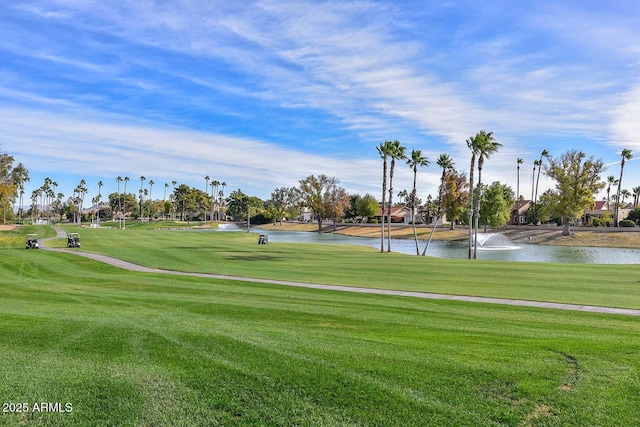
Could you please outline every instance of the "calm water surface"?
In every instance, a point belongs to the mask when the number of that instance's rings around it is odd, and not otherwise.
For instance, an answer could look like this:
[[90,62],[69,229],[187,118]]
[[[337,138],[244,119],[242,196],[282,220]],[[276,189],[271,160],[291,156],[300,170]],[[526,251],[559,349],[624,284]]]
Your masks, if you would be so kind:
[[[640,263],[640,250],[634,249],[555,246],[531,244],[514,244],[504,239],[503,235],[495,234],[481,235],[478,240],[484,245],[478,248],[477,259],[530,262],[579,263],[602,264],[633,264]],[[274,230],[265,231],[258,228],[251,228],[252,233],[268,233],[270,242],[307,243],[340,244],[365,246],[380,249],[380,238],[370,238],[356,237],[327,233],[280,231]],[[467,258],[468,242],[431,241],[427,256],[447,258]],[[391,239],[392,251],[415,255],[415,240]],[[421,253],[426,245],[426,241],[419,241]],[[233,227],[228,227],[226,231],[241,230]]]

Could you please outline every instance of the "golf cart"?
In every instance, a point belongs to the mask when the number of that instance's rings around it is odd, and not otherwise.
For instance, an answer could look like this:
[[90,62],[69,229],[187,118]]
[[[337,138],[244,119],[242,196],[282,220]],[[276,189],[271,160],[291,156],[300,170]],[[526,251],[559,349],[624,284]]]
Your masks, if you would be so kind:
[[67,247],[69,248],[76,247],[80,247],[80,240],[79,233],[70,233],[68,234],[68,238]]
[[26,239],[26,244],[25,248],[28,249],[38,249],[39,247],[38,239],[37,234],[27,234]]

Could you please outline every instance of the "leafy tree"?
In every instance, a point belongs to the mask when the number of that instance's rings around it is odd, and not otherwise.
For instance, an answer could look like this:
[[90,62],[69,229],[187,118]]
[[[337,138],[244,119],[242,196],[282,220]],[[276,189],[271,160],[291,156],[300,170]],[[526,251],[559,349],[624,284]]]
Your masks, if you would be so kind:
[[[552,189],[550,189],[541,194],[538,205],[538,221],[545,222],[555,221],[559,224],[562,222],[561,217],[562,213],[560,207],[560,201],[557,192]],[[533,213],[531,213],[531,221],[533,221]]]
[[243,218],[247,218],[247,230],[250,226],[252,213],[258,214],[262,215],[265,208],[264,202],[259,198],[255,196],[248,196],[239,189],[238,190],[232,191],[226,200],[227,208],[227,215],[231,216],[236,222]]
[[595,200],[594,195],[600,190],[604,188],[606,184],[602,182],[600,176],[604,170],[603,161],[592,156],[588,157],[583,151],[571,150],[558,157],[550,159],[545,174],[556,181],[556,186],[555,190],[558,198],[557,211],[561,213],[563,225],[563,235],[570,235],[569,224],[581,217],[585,208],[593,207]]
[[447,218],[450,220],[450,228],[451,230],[455,229],[455,224],[459,222],[465,212],[468,201],[469,194],[467,189],[468,185],[466,175],[458,173],[454,168],[446,175],[444,183],[445,190],[442,196],[443,198],[442,205]]
[[324,198],[325,200],[325,211],[332,219],[334,230],[336,229],[336,223],[338,219],[343,217],[350,206],[350,198],[345,189],[337,185],[337,180],[335,183],[327,188]]
[[181,211],[182,221],[186,218],[189,220],[198,216],[207,211],[210,205],[210,201],[207,193],[201,190],[182,184],[176,188],[172,194],[172,197],[175,203],[177,209]]
[[481,223],[485,228],[485,233],[487,226],[496,228],[505,226],[510,218],[511,209],[514,203],[514,194],[511,188],[496,181],[491,184],[483,193],[483,199],[480,214]]
[[373,195],[368,193],[363,196],[357,198],[356,205],[356,211],[358,216],[365,218],[369,218],[373,217],[377,214],[379,207],[378,202]]
[[[318,225],[318,231],[321,231],[323,218],[337,214],[339,200],[342,195],[336,192],[337,182],[336,178],[322,174],[317,176],[311,175],[300,181],[300,204],[305,207],[311,210],[316,218]],[[346,196],[346,191],[343,195]],[[348,203],[348,196],[346,200]]]
[[7,218],[11,218],[14,214],[11,206],[14,204],[18,194],[24,195],[24,183],[30,180],[28,171],[21,162],[15,168],[13,167],[14,157],[5,152],[0,151],[0,209],[2,212],[3,223],[7,223]]
[[634,221],[636,223],[640,222],[640,209],[636,208],[637,209],[632,210],[629,214],[625,219]]
[[246,216],[249,206],[249,196],[245,194],[239,189],[230,193],[226,201],[227,207],[227,214],[237,221]]
[[293,187],[289,188],[285,187],[277,188],[271,193],[270,205],[273,206],[273,211],[274,219],[279,221],[281,226],[283,218],[287,216],[286,215],[291,213],[292,209],[299,204],[299,192],[297,188]]

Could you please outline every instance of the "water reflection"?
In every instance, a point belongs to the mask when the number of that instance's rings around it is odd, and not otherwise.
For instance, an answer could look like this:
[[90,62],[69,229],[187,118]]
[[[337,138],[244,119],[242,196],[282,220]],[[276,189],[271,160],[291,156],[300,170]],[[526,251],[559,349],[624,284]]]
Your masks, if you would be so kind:
[[[477,253],[477,259],[530,262],[613,264],[631,264],[640,262],[640,250],[636,249],[581,247],[541,245],[533,244],[513,244],[502,241],[492,244],[488,240],[484,245],[479,247]],[[365,246],[380,249],[380,238],[373,238],[355,237],[328,233],[300,232],[251,229],[255,232],[268,233],[270,242],[311,243],[327,243]],[[432,241],[427,255],[434,257],[467,259],[468,247],[467,242]],[[416,251],[414,240],[392,239],[392,251],[415,255]],[[420,252],[424,249],[426,241],[420,241]]]

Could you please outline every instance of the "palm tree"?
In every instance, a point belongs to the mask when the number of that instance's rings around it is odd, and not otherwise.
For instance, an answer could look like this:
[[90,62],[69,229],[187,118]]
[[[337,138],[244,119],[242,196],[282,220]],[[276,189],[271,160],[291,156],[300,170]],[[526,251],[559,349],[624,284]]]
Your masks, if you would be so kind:
[[502,145],[495,140],[493,136],[493,132],[486,132],[482,129],[476,137],[476,141],[478,145],[478,181],[476,189],[476,196],[474,216],[474,243],[475,241],[474,248],[473,258],[477,259],[477,240],[480,211],[480,206],[482,194],[482,180],[481,182],[482,171],[485,159],[487,159],[499,149]]
[[541,169],[542,169],[543,159],[549,157],[549,153],[545,148],[541,153],[540,159],[538,161],[538,171],[537,175],[535,188],[534,205],[534,224],[537,224],[537,218],[538,206],[537,202],[538,188],[539,181]]
[[410,158],[407,160],[407,164],[412,168],[413,172],[413,190],[411,194],[411,204],[412,220],[414,236],[416,248],[416,255],[420,255],[415,219],[416,210],[417,190],[417,171],[418,167],[425,167],[429,166],[429,161],[427,157],[422,156],[421,150],[412,150]]
[[439,189],[438,205],[437,209],[436,216],[430,236],[425,248],[422,253],[423,256],[425,256],[434,234],[443,211],[443,202],[445,187],[445,183],[448,172],[453,169],[454,163],[450,156],[446,154],[441,154],[436,162],[437,165],[442,168],[441,182]]
[[[227,185],[226,181],[221,181],[223,182],[220,182],[221,189],[219,193],[218,194],[219,198],[218,203],[218,220],[220,219],[220,215],[223,210],[222,208],[223,206],[224,193],[224,189]],[[226,221],[226,217],[225,215],[225,219]]]
[[387,252],[391,252],[391,210],[393,207],[392,201],[393,197],[393,180],[395,165],[396,160],[404,161],[406,158],[406,147],[402,146],[399,141],[396,140],[391,143],[391,152],[389,156],[391,158],[389,174],[389,219],[387,224],[388,228],[387,239]]
[[532,184],[531,199],[532,203],[535,203],[534,197],[535,183],[535,177],[536,167],[539,164],[537,159],[533,161],[533,172],[531,184]]
[[[205,186],[205,194],[208,194],[210,177],[207,175],[204,177],[206,185]],[[204,216],[205,222],[204,220],[205,226],[207,221],[207,216],[206,211]],[[213,216],[212,214],[211,220],[213,221]]]
[[[99,181],[98,182],[98,194],[96,198],[98,204],[101,200],[101,189],[104,184],[101,180]],[[96,224],[99,220],[100,206],[98,206],[97,217],[97,219]]]
[[153,180],[150,180],[149,183],[148,201],[149,207],[149,214],[150,218],[149,218],[151,221],[151,217],[153,205],[152,196],[151,197],[152,192],[152,188],[155,183]]
[[614,226],[618,226],[619,205],[621,189],[622,185],[623,170],[626,162],[626,160],[632,160],[632,154],[631,150],[627,149],[623,149],[621,153],[621,159],[620,176],[618,180],[617,200],[614,219]]
[[640,196],[640,186],[639,186],[632,188],[634,198],[633,207],[631,208],[636,209],[637,207],[639,202]]
[[[218,188],[221,182],[217,180],[213,180],[211,184],[211,191],[212,189],[211,198],[212,203],[211,210],[211,217],[213,221],[214,214],[214,210],[218,204],[216,202],[218,192]],[[219,221],[219,211],[215,219]]]
[[140,200],[140,216],[142,224],[144,222],[143,199],[143,183],[146,179],[146,177],[145,176],[141,176],[140,179],[141,184],[139,192]]
[[609,210],[610,198],[610,193],[611,187],[612,185],[616,185],[619,183],[618,182],[613,175],[609,175],[607,178],[606,182],[607,184],[607,202],[608,208]]
[[[120,182],[122,182],[122,178],[123,177],[119,176],[116,178],[117,184],[118,203],[119,207],[120,215],[122,215],[122,199],[120,191]],[[120,217],[119,224],[119,228],[122,228],[122,222]]]
[[515,220],[516,225],[520,225],[520,214],[519,216],[520,210],[519,212],[520,204],[520,193],[519,189],[520,183],[520,165],[524,163],[524,161],[522,158],[518,158],[517,161],[517,191],[516,212],[516,222]]
[[471,137],[466,140],[467,145],[471,152],[471,160],[469,176],[469,200],[467,216],[468,216],[468,225],[469,229],[468,238],[468,259],[472,259],[473,233],[473,208],[474,174],[476,159],[478,152],[478,144],[476,140],[477,135]]
[[174,180],[171,182],[173,187],[173,192],[170,198],[171,198],[172,202],[172,218],[175,222],[176,205],[175,207],[175,187],[177,183],[178,182]]
[[631,196],[631,192],[628,190],[627,189],[623,189],[621,192],[622,197],[621,204],[624,205],[625,198]]
[[126,188],[127,184],[130,180],[130,178],[126,176],[125,176],[123,180],[124,182],[124,200],[123,207],[124,211],[122,213],[122,224],[123,222],[122,228],[126,230]]
[[387,186],[387,173],[388,157],[389,157],[391,141],[385,141],[385,142],[376,147],[381,159],[383,159],[383,175],[382,190],[381,213],[381,242],[380,253],[384,252],[384,237],[385,226],[384,228],[385,220],[385,202]]

